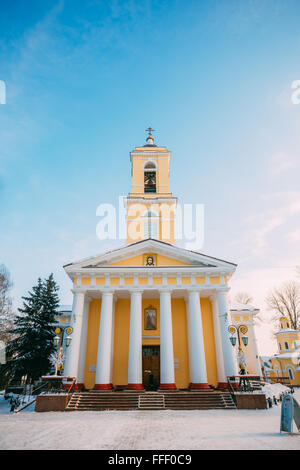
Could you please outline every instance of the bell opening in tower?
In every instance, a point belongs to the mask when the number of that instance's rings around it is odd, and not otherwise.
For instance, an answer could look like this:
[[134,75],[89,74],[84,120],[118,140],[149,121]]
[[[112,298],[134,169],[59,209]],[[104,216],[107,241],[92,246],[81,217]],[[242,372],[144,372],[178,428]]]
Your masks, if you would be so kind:
[[156,193],[156,172],[150,171],[145,171],[144,176],[144,192],[147,193]]

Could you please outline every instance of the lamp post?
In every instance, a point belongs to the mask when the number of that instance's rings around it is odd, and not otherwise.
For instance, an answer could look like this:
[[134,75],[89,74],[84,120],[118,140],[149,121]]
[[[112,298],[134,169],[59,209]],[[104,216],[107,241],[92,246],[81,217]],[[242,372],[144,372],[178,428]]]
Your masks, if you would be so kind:
[[[246,346],[248,345],[248,338],[249,337],[245,336],[248,331],[248,327],[245,325],[234,326],[236,325],[229,325],[228,329],[231,335],[230,340],[233,347],[236,345],[236,340],[235,333],[237,334],[238,342],[239,347],[241,347],[241,339],[245,347]],[[242,336],[240,338],[240,334],[241,332]]]
[[245,325],[238,325],[240,326],[233,325],[229,325],[228,329],[231,335],[230,338],[231,343],[234,348],[236,344],[236,335],[238,339],[238,360],[239,364],[240,372],[243,375],[247,373],[247,369],[246,366],[247,366],[244,354],[242,348],[242,342],[244,346],[248,346],[248,337],[245,335],[248,331],[248,327]]
[[55,331],[56,336],[54,338],[54,343],[57,348],[57,353],[55,366],[56,370],[55,374],[57,377],[59,371],[63,369],[63,358],[64,360],[63,348],[62,343],[63,345],[63,338],[65,330],[67,334],[65,345],[66,344],[67,349],[68,348],[72,339],[71,335],[73,330],[71,327],[65,328],[67,329],[56,328]]

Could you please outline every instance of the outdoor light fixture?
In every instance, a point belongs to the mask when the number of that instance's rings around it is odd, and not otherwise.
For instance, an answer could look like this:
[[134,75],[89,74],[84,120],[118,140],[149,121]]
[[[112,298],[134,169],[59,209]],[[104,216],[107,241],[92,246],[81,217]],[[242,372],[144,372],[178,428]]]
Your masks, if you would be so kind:
[[[236,325],[231,325],[227,328],[231,335],[230,338],[231,343],[233,347],[235,346],[237,342],[236,340],[238,339],[238,346],[241,347],[241,339],[245,347],[246,346],[248,345],[248,337],[244,335],[248,332],[248,327],[244,325],[234,326]],[[240,332],[244,336],[240,337]]]
[[69,346],[72,340],[71,334],[73,331],[74,330],[70,327],[66,329],[66,331],[68,335],[66,338],[66,347],[70,347]]
[[60,340],[60,336],[61,330],[60,328],[56,328],[55,331],[56,336],[54,338],[54,344],[57,348],[59,346]]

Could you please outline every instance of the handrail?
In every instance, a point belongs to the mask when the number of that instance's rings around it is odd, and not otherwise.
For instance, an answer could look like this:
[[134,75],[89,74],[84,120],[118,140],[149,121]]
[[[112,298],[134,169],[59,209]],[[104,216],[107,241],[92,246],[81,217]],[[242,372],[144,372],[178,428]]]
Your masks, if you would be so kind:
[[35,399],[28,403],[23,407],[22,408],[15,411],[14,413],[16,414],[20,412],[35,402],[36,402],[37,398],[35,398]]
[[236,406],[237,403],[236,400],[235,392],[234,394],[234,389],[230,380],[230,379],[235,376],[227,376],[227,381],[229,392]]
[[73,377],[73,379],[72,383],[67,392],[65,404],[65,408],[67,407],[69,399],[69,395],[71,394],[71,391],[74,386],[76,382],[76,377]]

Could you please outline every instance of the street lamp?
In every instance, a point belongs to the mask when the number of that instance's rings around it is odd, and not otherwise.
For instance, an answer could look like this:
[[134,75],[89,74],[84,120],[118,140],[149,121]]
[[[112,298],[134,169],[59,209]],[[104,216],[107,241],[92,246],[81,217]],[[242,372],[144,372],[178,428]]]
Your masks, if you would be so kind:
[[[241,339],[245,347],[246,346],[248,345],[248,338],[249,337],[245,336],[248,331],[248,327],[244,325],[234,326],[236,325],[231,325],[227,328],[231,335],[230,338],[231,343],[233,347],[236,345],[236,338],[235,334],[237,334],[238,342],[239,347],[241,347]],[[241,334],[242,336],[239,335]]]
[[71,333],[72,335],[73,329],[70,327],[69,326],[66,330],[66,331],[68,335],[66,338],[66,347],[69,347],[72,340]]

